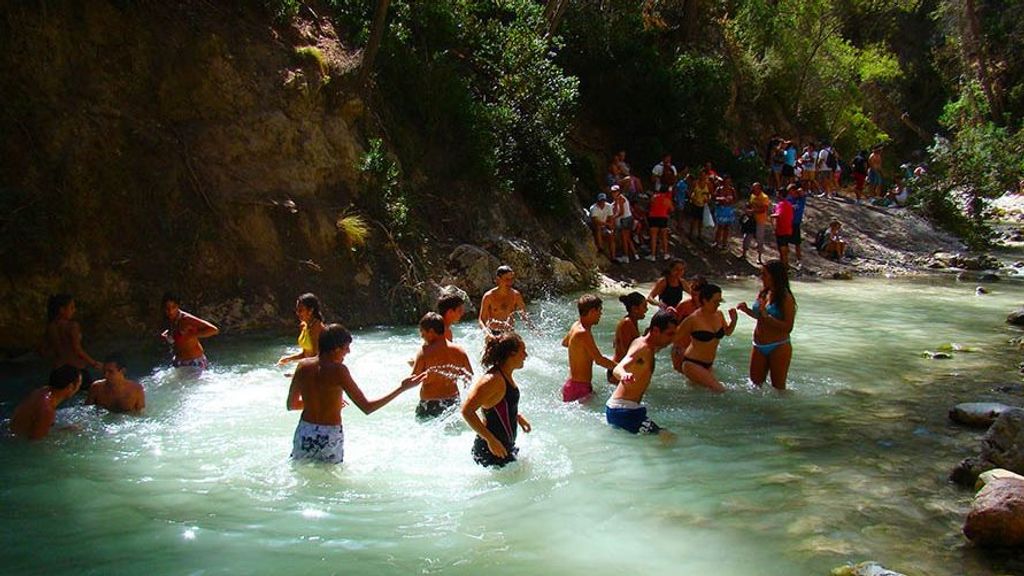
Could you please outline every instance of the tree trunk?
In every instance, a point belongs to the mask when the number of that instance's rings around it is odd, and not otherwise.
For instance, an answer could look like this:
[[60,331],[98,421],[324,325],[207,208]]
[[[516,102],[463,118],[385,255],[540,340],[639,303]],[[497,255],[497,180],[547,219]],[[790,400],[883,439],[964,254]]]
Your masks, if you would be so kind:
[[989,73],[988,57],[975,2],[974,0],[964,0],[962,16],[962,30],[965,65],[972,72],[974,77],[980,84],[990,108],[992,119],[1002,125],[1003,109],[1001,97],[1001,91],[994,85],[995,81]]
[[380,47],[386,27],[386,19],[389,6],[390,0],[378,0],[370,37],[364,53],[358,80],[358,84],[361,89],[365,89],[371,72],[372,72],[375,59]]
[[685,0],[683,7],[683,15],[684,19],[683,26],[683,40],[688,46],[692,46],[696,44],[698,40],[701,8],[701,0]]

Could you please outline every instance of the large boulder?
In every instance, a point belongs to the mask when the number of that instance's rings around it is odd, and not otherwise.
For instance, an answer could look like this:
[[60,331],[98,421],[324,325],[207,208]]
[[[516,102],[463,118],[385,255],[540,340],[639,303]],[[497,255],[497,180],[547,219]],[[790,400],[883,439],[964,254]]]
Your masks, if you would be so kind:
[[976,545],[987,547],[1018,547],[1024,545],[1024,478],[1001,477],[989,481],[977,494],[963,526],[963,533]]
[[979,476],[974,490],[981,490],[984,486],[993,481],[999,479],[1008,478],[1017,479],[1024,482],[1024,476],[1015,473],[1001,468],[997,468],[981,473]]
[[951,474],[951,479],[959,484],[969,486],[973,485],[981,473],[996,468],[1002,468],[1020,474],[1024,474],[1024,409],[1012,408],[1003,412],[995,421],[984,435],[980,454],[976,457],[967,458],[958,465]]
[[991,402],[974,402],[957,404],[949,410],[949,418],[953,421],[957,423],[972,427],[983,428],[987,428],[1004,412],[1013,408],[1004,404]]
[[1016,309],[1007,316],[1006,322],[1012,325],[1024,326],[1024,307]]
[[889,570],[885,568],[876,562],[863,562],[858,564],[838,567],[831,570],[831,576],[904,576],[903,574]]
[[453,276],[445,279],[447,283],[460,286],[471,296],[478,297],[495,285],[495,271],[501,263],[496,257],[479,247],[467,244],[463,244],[456,247],[448,257],[448,267]]

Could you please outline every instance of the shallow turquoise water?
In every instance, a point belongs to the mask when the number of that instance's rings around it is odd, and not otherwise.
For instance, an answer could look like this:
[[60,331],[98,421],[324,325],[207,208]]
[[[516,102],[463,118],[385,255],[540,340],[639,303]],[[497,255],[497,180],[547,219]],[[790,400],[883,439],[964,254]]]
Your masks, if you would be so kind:
[[[875,280],[794,283],[799,306],[789,393],[752,389],[745,383],[752,322],[742,315],[735,337],[725,339],[715,368],[731,390],[719,397],[686,386],[663,351],[647,401],[652,418],[680,435],[673,447],[606,427],[601,406],[611,389],[598,382],[597,399],[586,406],[561,404],[559,392],[567,364],[559,341],[576,313],[568,299],[531,304],[539,330],[524,332],[530,356],[517,378],[534,433],[520,435],[520,463],[498,472],[477,467],[468,455],[473,436],[458,417],[424,426],[414,421],[415,390],[369,417],[346,408],[346,464],[334,467],[293,463],[287,458],[298,413],[283,410],[288,380],[273,364],[292,339],[212,339],[208,350],[216,366],[194,381],[162,368],[142,377],[149,400],[144,416],[114,416],[80,405],[61,411],[56,432],[39,444],[0,439],[0,516],[5,544],[0,550],[4,573],[90,574],[333,574],[621,574],[825,574],[837,564],[872,559],[909,574],[993,574],[1022,569],[1013,559],[987,557],[966,546],[958,530],[972,495],[946,483],[946,473],[957,461],[975,451],[980,434],[948,425],[945,411],[956,402],[990,399],[1021,403],[994,386],[1020,382],[1005,316],[1024,296],[1020,284],[994,284],[991,295],[975,297],[974,286],[942,280]],[[403,377],[420,342],[412,327],[358,331],[348,363],[356,379],[371,397],[387,391]],[[622,307],[609,294],[596,341],[606,351]],[[456,328],[456,339],[469,350],[479,374],[480,336],[468,322]],[[943,361],[926,359],[921,353],[952,342],[978,350]],[[726,307],[752,297],[757,286],[748,281],[725,283]]]

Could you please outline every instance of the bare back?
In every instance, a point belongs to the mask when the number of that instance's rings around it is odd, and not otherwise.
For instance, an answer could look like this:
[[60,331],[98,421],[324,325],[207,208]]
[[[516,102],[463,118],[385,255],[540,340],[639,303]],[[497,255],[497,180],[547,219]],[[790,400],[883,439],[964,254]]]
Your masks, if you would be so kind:
[[451,343],[442,337],[429,344],[425,344],[418,354],[413,367],[413,374],[427,373],[427,375],[420,388],[420,399],[425,400],[453,398],[459,396],[459,381],[468,381],[473,373],[467,353],[461,347]]
[[573,381],[591,383],[593,375],[593,366],[596,361],[608,362],[598,350],[591,331],[583,326],[581,322],[577,321],[573,325],[562,343],[568,348],[568,356],[570,372],[570,377]]
[[38,439],[46,436],[55,419],[56,411],[51,400],[52,390],[45,386],[35,390],[16,407],[10,422],[10,429],[15,436],[26,439]]
[[636,321],[627,316],[620,320],[616,328],[614,340],[615,355],[613,359],[616,362],[620,361],[627,353],[630,345],[634,340],[640,336]]
[[302,420],[314,424],[330,426],[336,426],[341,424],[342,395],[346,382],[352,379],[345,364],[336,364],[323,361],[318,357],[301,360],[293,375],[292,390],[297,390],[301,397],[303,405]]

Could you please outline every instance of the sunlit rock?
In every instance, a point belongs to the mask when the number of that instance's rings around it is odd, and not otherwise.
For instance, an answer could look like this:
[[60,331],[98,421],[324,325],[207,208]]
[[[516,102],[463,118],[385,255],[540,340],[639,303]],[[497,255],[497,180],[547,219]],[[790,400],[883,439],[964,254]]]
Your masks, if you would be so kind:
[[903,574],[889,570],[885,568],[876,562],[862,562],[862,563],[834,568],[831,572],[831,576],[904,576]]
[[1005,411],[1012,408],[1002,403],[982,402],[975,403],[964,403],[958,404],[949,410],[949,418],[953,421],[970,427],[987,428]]
[[963,526],[963,533],[975,544],[986,547],[1018,547],[1024,545],[1024,478],[1000,477],[990,480],[977,494]]

